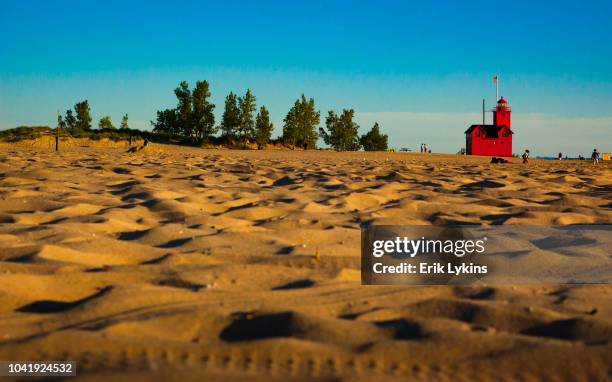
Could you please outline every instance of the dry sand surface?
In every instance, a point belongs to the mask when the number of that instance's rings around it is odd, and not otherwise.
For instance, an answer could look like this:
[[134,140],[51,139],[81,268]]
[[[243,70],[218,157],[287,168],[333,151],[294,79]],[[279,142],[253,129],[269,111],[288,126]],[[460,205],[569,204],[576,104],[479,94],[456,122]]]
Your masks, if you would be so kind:
[[155,145],[133,154],[122,148],[70,147],[56,154],[48,149],[2,145],[0,153],[0,360],[75,360],[83,379],[231,380],[246,378],[269,381],[306,379],[383,380],[401,379],[455,381],[504,380],[609,380],[612,376],[612,287],[603,285],[579,286],[541,285],[518,286],[388,287],[359,286],[360,226],[363,222],[402,224],[442,224],[458,222],[555,225],[612,222],[612,165],[608,162],[596,167],[586,162],[533,161],[529,164],[490,165],[487,158],[417,154],[207,150]]

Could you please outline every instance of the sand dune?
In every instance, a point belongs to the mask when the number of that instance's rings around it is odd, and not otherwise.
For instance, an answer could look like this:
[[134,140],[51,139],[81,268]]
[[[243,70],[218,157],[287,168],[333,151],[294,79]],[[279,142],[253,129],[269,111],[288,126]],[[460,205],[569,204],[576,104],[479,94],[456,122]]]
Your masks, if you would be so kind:
[[233,380],[245,377],[258,380],[316,379],[377,380],[401,379],[455,381],[496,380],[609,380],[612,376],[612,288],[604,285],[578,286],[548,285],[513,286],[381,287],[359,285],[360,224],[445,224],[460,223],[549,225],[612,222],[612,165],[569,161],[534,161],[529,164],[490,165],[487,158],[418,154],[203,150],[154,144],[132,154],[124,147],[70,147],[56,153],[41,145],[0,147],[0,359],[68,359],[77,361],[79,374],[85,379],[132,378]]

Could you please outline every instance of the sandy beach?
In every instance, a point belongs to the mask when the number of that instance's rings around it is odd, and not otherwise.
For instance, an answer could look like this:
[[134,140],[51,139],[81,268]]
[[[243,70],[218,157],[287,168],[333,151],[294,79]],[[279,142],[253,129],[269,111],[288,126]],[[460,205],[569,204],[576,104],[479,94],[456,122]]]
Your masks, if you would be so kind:
[[2,144],[0,152],[0,360],[75,360],[80,378],[94,380],[152,378],[172,380],[238,380],[394,380],[453,381],[518,380],[609,380],[612,376],[612,290],[609,285],[435,286],[360,286],[360,224],[439,225],[458,223],[562,225],[573,224],[608,224],[612,222],[612,162],[533,161],[524,166],[517,157],[509,164],[489,165],[490,158],[440,154],[307,151],[255,151],[209,150],[154,144],[133,154],[124,147],[66,147],[57,154],[49,149]]

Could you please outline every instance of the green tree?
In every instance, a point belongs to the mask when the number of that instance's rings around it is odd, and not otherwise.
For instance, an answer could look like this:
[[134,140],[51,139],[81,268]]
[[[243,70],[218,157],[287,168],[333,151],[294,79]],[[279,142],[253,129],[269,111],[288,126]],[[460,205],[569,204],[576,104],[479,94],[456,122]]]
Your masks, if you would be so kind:
[[188,137],[193,137],[194,128],[192,114],[192,98],[188,83],[186,81],[182,81],[174,91],[175,94],[178,100],[178,104],[176,109],[178,126],[181,134]]
[[320,122],[320,111],[315,111],[315,106],[313,97],[307,100],[303,93],[301,98],[295,101],[294,105],[289,111],[284,119],[283,134],[282,138],[283,142],[308,149],[309,148],[316,148],[316,143],[318,136],[316,128]]
[[221,128],[223,132],[223,136],[231,140],[236,138],[237,134],[237,130],[239,126],[240,122],[240,110],[237,103],[238,97],[231,91],[225,99],[225,109],[222,118]]
[[239,115],[239,124],[237,134],[238,138],[244,142],[254,138],[255,134],[255,123],[253,114],[256,109],[256,98],[248,88],[244,97],[238,97]]
[[92,120],[90,106],[89,108],[88,100],[84,100],[84,101],[76,103],[74,108],[76,115],[76,120],[75,127],[76,129],[85,131],[91,129],[91,124]]
[[386,151],[388,148],[388,135],[380,133],[379,123],[378,125],[377,121],[369,132],[361,136],[360,142],[363,147],[365,151]]
[[215,122],[215,118],[213,113],[215,105],[209,102],[209,99],[211,95],[208,82],[206,80],[202,81],[197,81],[192,97],[193,111],[192,120],[194,124],[194,133],[196,140],[200,142],[207,141],[210,136],[216,133],[217,130],[214,124]]
[[104,116],[99,120],[98,127],[101,129],[115,129],[115,127],[112,123],[111,118],[110,116]]
[[157,118],[155,122],[151,120],[151,124],[154,132],[174,136],[180,135],[177,113],[175,109],[167,109],[165,110],[157,111]]
[[66,128],[72,132],[76,127],[76,119],[73,114],[73,111],[70,109],[66,111],[66,114],[64,119],[65,125]]
[[[215,105],[210,103],[209,99],[211,95],[208,82],[205,80],[197,82],[192,92],[189,88],[189,84],[183,80],[174,91],[176,97],[178,102],[176,108],[157,111],[157,120],[150,122],[155,132],[167,134],[177,137],[184,137],[192,139],[199,142],[206,140],[218,130],[215,126],[214,110]],[[127,113],[125,117],[127,129]]]
[[259,149],[264,148],[266,144],[270,141],[273,129],[273,125],[269,119],[269,113],[265,106],[261,106],[259,112],[256,117],[255,128],[255,140],[257,144]]
[[128,120],[128,114],[125,114],[122,118],[120,125],[120,129],[122,130],[126,130],[129,129]]
[[60,116],[58,112],[57,121],[58,122],[57,127],[60,129],[64,129],[66,128],[66,124],[64,120],[61,115]]
[[360,146],[358,132],[359,126],[353,121],[354,115],[354,109],[347,110],[346,108],[339,117],[334,111],[329,111],[326,120],[327,132],[324,128],[319,128],[320,134],[326,144],[331,146],[338,151],[344,151],[359,150]]

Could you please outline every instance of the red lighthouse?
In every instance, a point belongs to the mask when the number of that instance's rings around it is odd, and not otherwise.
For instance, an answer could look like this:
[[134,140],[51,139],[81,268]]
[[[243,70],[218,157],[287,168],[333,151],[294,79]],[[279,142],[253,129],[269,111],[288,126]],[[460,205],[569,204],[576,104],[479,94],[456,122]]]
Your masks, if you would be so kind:
[[512,156],[512,138],[513,132],[511,129],[511,109],[506,100],[501,96],[493,113],[493,125],[473,125],[465,131],[466,137],[466,153],[469,155],[494,156],[508,157]]

